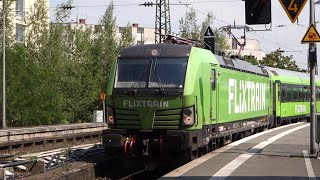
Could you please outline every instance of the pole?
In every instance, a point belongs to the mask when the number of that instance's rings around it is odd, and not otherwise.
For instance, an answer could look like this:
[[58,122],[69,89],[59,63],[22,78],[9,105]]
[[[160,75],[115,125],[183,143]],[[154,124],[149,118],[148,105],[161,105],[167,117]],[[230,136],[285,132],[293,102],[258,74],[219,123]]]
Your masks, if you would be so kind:
[[105,117],[106,119],[106,115],[105,110],[106,112],[105,98],[103,101],[103,123],[107,122],[106,121],[106,120]]
[[2,8],[3,8],[2,11],[3,24],[2,35],[3,35],[2,40],[2,44],[3,60],[3,108],[2,115],[3,113],[2,122],[2,128],[6,128],[6,90],[6,84],[5,79],[6,81],[5,74],[6,76],[5,69],[6,69],[5,67],[6,63],[5,58],[5,35],[6,37],[5,30],[5,0],[2,0],[3,5]]
[[[310,154],[315,154],[316,152],[315,131],[316,109],[316,102],[315,83],[315,75],[317,64],[316,45],[315,43],[310,43],[309,46],[309,55],[310,75],[310,87],[311,91],[310,106]],[[314,26],[315,22],[315,18],[314,20],[315,13],[315,9],[314,0],[310,0],[310,25],[313,24]]]

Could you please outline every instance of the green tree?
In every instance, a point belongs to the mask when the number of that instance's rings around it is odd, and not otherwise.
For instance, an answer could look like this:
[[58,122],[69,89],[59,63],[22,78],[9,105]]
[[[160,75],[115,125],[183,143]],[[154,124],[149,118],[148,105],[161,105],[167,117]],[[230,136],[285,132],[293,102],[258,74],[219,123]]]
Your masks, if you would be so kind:
[[21,43],[14,44],[10,49],[7,59],[7,74],[11,74],[7,78],[9,83],[7,84],[8,126],[22,126],[41,125],[62,123],[64,119],[60,108],[61,100],[59,90],[56,82],[58,82],[57,75],[53,65],[50,62],[50,56],[48,44],[49,36],[49,27],[47,22],[48,18],[47,14],[48,8],[44,0],[37,0],[31,8],[30,6],[30,13],[26,15],[26,20],[28,31],[25,38],[26,42],[25,44]]
[[298,66],[294,60],[292,55],[288,56],[283,55],[283,52],[277,50],[265,55],[267,56],[265,56],[260,63],[262,65],[267,65],[265,66],[275,67],[277,68],[291,70],[296,71],[300,71],[299,67]]
[[[5,36],[6,43],[6,47],[9,47],[7,48],[14,46],[15,40],[15,33],[13,33],[14,29],[14,25],[15,25],[12,21],[12,19],[15,19],[15,17],[13,13],[11,13],[15,11],[15,9],[12,9],[13,5],[14,2],[15,4],[15,1],[6,1],[5,4],[6,9],[5,13],[6,19],[5,17],[6,38]],[[2,17],[0,19],[0,25],[2,28],[3,22],[3,21]],[[0,32],[0,39],[2,43],[2,29]],[[2,4],[1,7],[0,12],[1,16],[2,16],[3,11],[2,10]],[[2,52],[2,49],[1,50]]]
[[[99,106],[98,96],[105,86],[108,76],[110,66],[115,60],[121,48],[128,46],[132,44],[132,36],[129,26],[123,29],[119,38],[117,39],[115,19],[113,15],[113,7],[111,3],[101,21],[100,25],[100,29],[85,28],[80,25],[65,24],[71,12],[57,7],[58,13],[56,13],[56,23],[48,26],[47,8],[44,0],[37,0],[32,7],[27,7],[31,10],[26,16],[26,23],[28,30],[25,39],[25,43],[16,43],[8,44],[7,52],[7,116],[8,126],[25,126],[55,124],[82,122],[87,122],[92,120],[92,110]],[[13,23],[8,20],[7,23]]]
[[123,28],[121,32],[121,36],[119,40],[118,49],[119,49],[118,51],[125,47],[133,45],[133,40],[132,33],[131,29],[130,24],[127,24],[127,26]]
[[185,17],[181,17],[181,18],[179,21],[180,25],[180,29],[181,37],[189,39],[199,40],[200,36],[199,27],[197,23],[197,15],[194,9],[190,9],[190,11],[188,11],[185,13]]
[[71,9],[64,9],[60,7],[68,6],[72,6],[73,0],[68,0],[65,2],[60,4],[55,8],[54,13],[54,22],[57,23],[66,23],[71,14]]
[[111,66],[117,57],[121,48],[132,44],[132,37],[130,29],[128,27],[124,28],[119,39],[117,37],[117,31],[116,20],[113,14],[114,8],[112,1],[107,9],[98,26],[95,27],[95,30],[78,25],[74,27],[64,25],[63,36],[66,37],[65,58],[66,59],[65,66],[62,68],[64,76],[62,78],[61,89],[63,89],[65,102],[64,102],[62,108],[68,118],[68,121],[72,123],[76,122],[91,121],[92,117],[92,110],[96,108],[99,93],[105,88]]
[[[206,18],[201,24],[201,26],[198,25],[197,16],[197,15],[194,9],[190,9],[192,10],[185,12],[185,17],[181,17],[180,21],[179,19],[180,31],[181,37],[189,39],[197,40],[201,42],[203,42],[203,35],[208,27],[209,25],[213,23],[214,17],[212,13],[210,12],[208,13]],[[217,45],[217,51],[224,51],[228,49],[228,47],[227,42],[225,38],[225,34],[217,29],[213,29],[216,36],[215,40]]]
[[118,48],[118,43],[116,39],[115,40],[116,34],[116,19],[114,16],[114,8],[112,0],[110,4],[107,8],[101,20],[100,19],[100,24],[103,28],[103,31],[97,35],[99,35],[99,39],[98,41],[103,44],[101,45],[100,43],[100,47],[102,50],[102,57],[100,57],[103,62],[105,71],[104,77],[105,81],[109,75],[109,71],[111,68],[111,66],[118,54],[119,49]]
[[255,56],[245,55],[243,57],[244,60],[254,65],[258,65],[258,61],[256,57]]

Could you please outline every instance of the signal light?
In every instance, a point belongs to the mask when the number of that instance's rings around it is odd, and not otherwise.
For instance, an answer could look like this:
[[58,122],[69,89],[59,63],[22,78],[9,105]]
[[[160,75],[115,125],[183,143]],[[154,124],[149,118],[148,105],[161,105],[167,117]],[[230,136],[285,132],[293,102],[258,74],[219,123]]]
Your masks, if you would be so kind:
[[114,118],[111,114],[109,117],[108,115],[107,124],[114,124]]
[[261,24],[270,24],[271,22],[271,0],[245,0],[245,8],[246,20],[246,24],[250,25]]
[[194,112],[194,107],[189,107],[191,108],[187,108],[183,109],[182,115],[183,113],[182,121],[182,125],[185,126],[191,126],[195,124],[196,120]]
[[115,122],[113,110],[111,107],[107,107],[106,110],[107,111],[106,114],[106,120],[107,124],[111,125],[115,124]]

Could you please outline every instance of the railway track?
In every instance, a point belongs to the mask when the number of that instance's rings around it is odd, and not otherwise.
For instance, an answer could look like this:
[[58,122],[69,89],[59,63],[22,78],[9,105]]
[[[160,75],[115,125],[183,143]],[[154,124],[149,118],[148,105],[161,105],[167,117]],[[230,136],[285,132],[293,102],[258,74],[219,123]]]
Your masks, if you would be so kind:
[[18,179],[23,178],[45,172],[62,166],[66,163],[75,161],[82,158],[88,154],[93,154],[100,150],[101,152],[101,144],[87,144],[85,145],[76,146],[68,148],[63,148],[35,153],[23,155],[17,157],[12,160],[2,161],[0,163],[0,167],[3,171],[4,179]]

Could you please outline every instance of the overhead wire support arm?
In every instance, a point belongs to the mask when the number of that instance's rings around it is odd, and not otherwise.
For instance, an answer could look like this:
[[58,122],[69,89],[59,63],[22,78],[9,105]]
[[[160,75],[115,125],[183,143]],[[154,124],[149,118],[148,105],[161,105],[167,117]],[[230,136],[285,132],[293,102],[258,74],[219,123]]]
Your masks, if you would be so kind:
[[[228,26],[224,26],[219,28],[219,30],[223,30],[227,32],[228,34],[232,36],[232,39],[234,39],[240,47],[238,54],[239,57],[241,53],[241,52],[244,48],[244,47],[246,44],[246,31],[249,31],[250,29],[250,27],[248,26],[234,26],[236,25],[232,26],[230,25]],[[243,37],[244,41],[245,42],[241,43],[239,41],[234,35],[231,31],[231,29],[243,29],[244,36]]]

